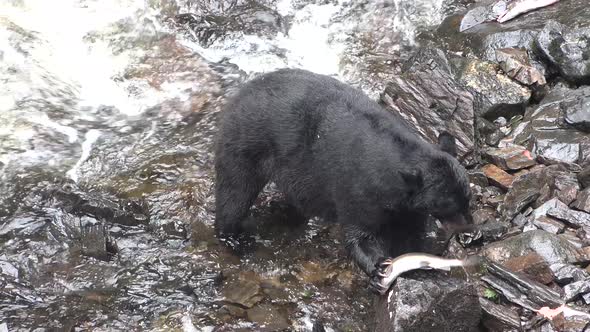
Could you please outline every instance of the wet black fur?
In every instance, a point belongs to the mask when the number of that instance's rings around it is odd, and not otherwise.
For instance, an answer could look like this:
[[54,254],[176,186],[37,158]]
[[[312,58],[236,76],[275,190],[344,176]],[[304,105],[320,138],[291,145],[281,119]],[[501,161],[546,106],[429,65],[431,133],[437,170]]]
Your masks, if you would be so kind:
[[344,224],[346,229],[346,245],[352,257],[365,272],[372,273],[379,258],[422,249],[418,237],[423,230],[427,215],[431,214],[442,220],[459,220],[468,214],[470,193],[465,171],[453,156],[456,150],[454,137],[445,133],[441,134],[438,146],[425,142],[409,129],[402,118],[383,109],[360,91],[329,77],[301,70],[284,69],[260,76],[245,84],[229,102],[223,113],[220,135],[216,148],[216,230],[220,236],[240,234],[241,225],[255,199],[266,183],[273,181],[284,192],[290,202],[306,216],[320,216],[326,220]]

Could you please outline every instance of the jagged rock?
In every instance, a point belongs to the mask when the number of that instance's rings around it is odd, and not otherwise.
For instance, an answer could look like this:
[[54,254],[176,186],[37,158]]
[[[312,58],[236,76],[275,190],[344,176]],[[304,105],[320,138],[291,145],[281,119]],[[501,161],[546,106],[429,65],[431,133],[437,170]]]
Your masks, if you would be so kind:
[[525,85],[531,85],[535,84],[542,85],[546,84],[546,80],[544,74],[538,69],[531,65],[529,56],[525,49],[511,48],[504,48],[500,49],[496,49],[496,60],[499,62],[502,69],[508,76]]
[[552,308],[559,307],[563,302],[558,293],[545,285],[529,279],[521,274],[515,273],[497,264],[491,262],[486,266],[489,274],[482,277],[482,280],[504,296],[507,300],[530,310],[536,310],[541,307],[546,306]]
[[539,192],[533,188],[526,188],[519,186],[518,188],[514,188],[505,196],[501,206],[500,207],[500,211],[503,216],[505,221],[512,220],[515,215],[522,211],[539,197]]
[[488,149],[483,152],[488,161],[505,170],[517,170],[535,165],[536,163],[534,159],[529,151],[520,146],[511,146],[513,147],[508,147],[493,149]]
[[477,293],[473,284],[469,284],[462,280],[454,278],[439,272],[414,271],[398,278],[389,293],[376,299],[376,331],[409,331],[461,331],[470,332],[476,330],[481,317],[481,310]]
[[532,230],[497,242],[491,243],[485,246],[482,251],[483,255],[492,261],[497,263],[502,264],[507,260],[514,257],[524,256],[534,252],[543,258],[548,264],[559,263],[571,263],[580,261],[580,252],[573,245],[557,236],[541,230]]
[[482,239],[487,242],[490,241],[494,241],[502,237],[508,231],[510,224],[501,222],[497,222],[495,219],[490,221],[483,225],[481,225],[476,228]]
[[562,206],[558,206],[550,209],[547,213],[548,215],[558,219],[566,222],[576,227],[590,227],[590,214],[585,212],[572,210],[568,208],[563,208]]
[[544,216],[546,216],[550,210],[554,208],[561,209],[568,209],[568,206],[556,198],[554,198],[544,203],[533,211],[533,216],[534,218],[538,218]]
[[175,23],[180,27],[191,32],[186,34],[193,38],[202,45],[206,47],[211,46],[215,41],[224,39],[237,32],[265,36],[279,32],[286,33],[289,25],[284,17],[270,7],[259,1],[237,1],[230,5],[215,5],[215,3],[205,2],[198,2],[193,4],[192,13],[184,13],[178,14],[174,17]]
[[562,313],[553,318],[552,323],[556,330],[560,332],[580,332],[578,331],[587,332],[590,330],[589,319],[590,321],[590,314],[583,311],[578,310],[578,313]]
[[588,164],[579,172],[577,177],[579,182],[582,187],[582,188],[586,188],[590,187],[590,164]]
[[511,221],[512,224],[519,227],[523,227],[528,224],[531,223],[532,218],[521,213],[520,213],[516,215]]
[[576,281],[581,281],[590,278],[590,274],[585,270],[578,267],[570,264],[557,263],[555,264],[551,264],[549,267],[553,273],[555,278],[555,281],[560,284],[567,284]]
[[541,216],[536,218],[532,221],[535,226],[548,232],[553,234],[557,234],[561,232],[565,227],[565,225],[557,220],[554,219],[550,217],[545,216]]
[[496,304],[484,298],[480,298],[480,303],[483,315],[482,320],[483,325],[490,331],[502,331],[519,330],[521,327],[520,317],[517,312],[506,306]]
[[576,299],[577,297],[590,292],[590,279],[583,280],[577,281],[564,286],[563,291],[564,289],[564,298],[566,302],[570,302]]
[[570,198],[577,189],[575,181],[570,173],[566,171],[564,167],[560,165],[551,166],[534,169],[527,173],[520,176],[516,177],[512,184],[512,187],[505,196],[499,210],[502,215],[504,221],[510,221],[517,214],[528,206],[538,207],[554,196],[562,197],[566,201]]
[[493,164],[489,164],[482,167],[482,170],[491,183],[496,186],[504,190],[507,190],[512,187],[512,184],[514,180],[514,177]]
[[490,187],[485,188],[482,194],[481,201],[484,205],[489,206],[495,208],[497,208],[500,203],[504,200],[504,197],[503,190],[497,187],[492,186],[488,186]]
[[449,131],[457,140],[459,158],[464,159],[474,151],[474,98],[470,92],[466,91],[463,85],[455,80],[451,73],[451,69],[448,59],[444,52],[438,49],[422,49],[407,63],[402,74],[393,78],[388,84],[381,96],[381,101],[390,111],[403,117],[419,135],[431,142],[436,142],[438,135],[441,131]]
[[514,143],[524,146],[535,154],[544,156],[550,159],[570,163],[585,164],[590,162],[590,135],[574,128],[567,124],[564,119],[565,110],[573,105],[580,105],[581,101],[590,91],[590,87],[584,87],[573,90],[559,84],[545,97],[539,105],[526,110],[523,123],[527,123],[521,133],[515,135]]
[[[565,26],[561,37],[566,37],[573,42],[578,38],[583,38],[590,27],[590,11],[585,0],[570,0],[566,2],[561,1],[551,6],[539,9],[510,21],[499,24],[494,22],[481,24],[460,33],[458,21],[460,17],[454,16],[446,18],[435,32],[421,37],[426,41],[454,52],[461,52],[467,56],[474,56],[487,61],[496,61],[498,50],[509,48],[525,49],[529,57],[531,65],[542,73],[552,70],[554,63],[569,69],[565,74],[582,71],[582,64],[589,60],[583,59],[584,41],[568,50],[566,43],[559,43],[559,39],[554,39],[557,45],[553,48],[557,51],[564,48],[564,55],[552,61],[545,58],[545,53],[537,44],[538,37],[549,21],[555,21]],[[581,59],[579,66],[571,64],[574,59]]]
[[579,192],[576,199],[571,206],[576,209],[590,213],[590,188],[583,189],[585,190]]
[[542,155],[538,155],[536,158],[537,162],[543,165],[549,166],[554,165],[558,165],[562,167],[566,170],[570,172],[578,173],[582,170],[581,166],[575,163],[570,163],[552,159]]
[[577,180],[574,174],[568,173],[561,173],[556,175],[550,183],[554,188],[549,187],[554,190],[553,191],[554,194],[559,200],[568,205],[576,199],[578,192],[580,188]]
[[553,273],[548,264],[541,256],[534,252],[532,252],[526,255],[511,258],[505,261],[503,265],[510,270],[514,272],[527,274],[526,275],[530,278],[543,284],[548,284],[554,279]]
[[493,209],[487,208],[483,208],[477,210],[472,213],[473,221],[474,225],[480,225],[484,224],[488,222],[492,222],[496,220],[496,213]]
[[496,147],[498,146],[500,142],[505,136],[501,129],[496,126],[495,124],[484,118],[478,116],[476,119],[476,125],[477,131],[481,137],[483,136],[484,143],[489,146]]
[[584,245],[583,241],[582,241],[574,231],[567,229],[563,233],[558,235],[561,238],[565,240],[575,247],[579,249],[583,247]]
[[[574,100],[570,100],[566,101],[561,105],[564,112],[564,117],[565,123],[572,127],[590,134],[590,89],[583,89],[584,95],[580,95]],[[589,64],[590,67],[590,61]]]
[[483,188],[483,187],[487,187],[489,184],[487,178],[483,172],[476,170],[468,170],[468,175],[470,182]]
[[479,101],[476,115],[481,116],[489,120],[493,120],[499,116],[510,116],[524,113],[525,104],[529,101],[531,94],[530,90],[520,85],[507,76],[500,72],[499,66],[493,63],[474,59],[462,60],[458,65],[458,80],[473,91],[474,91]]
[[546,23],[544,28],[539,34],[536,39],[536,44],[539,50],[545,58],[549,60],[551,64],[557,68],[562,76],[575,81],[584,81],[590,79],[590,59],[588,50],[590,47],[590,27],[586,27],[580,26],[574,27],[551,20]]

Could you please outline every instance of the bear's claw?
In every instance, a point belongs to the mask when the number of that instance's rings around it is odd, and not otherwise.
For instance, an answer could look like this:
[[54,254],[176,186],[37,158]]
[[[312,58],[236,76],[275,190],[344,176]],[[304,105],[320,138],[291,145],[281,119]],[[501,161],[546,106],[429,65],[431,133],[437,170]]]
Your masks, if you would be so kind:
[[384,279],[388,277],[391,273],[391,268],[393,260],[390,258],[382,258],[375,264],[375,268],[373,271],[370,278],[369,289],[373,292],[380,295],[384,295],[389,290],[390,284],[385,285]]

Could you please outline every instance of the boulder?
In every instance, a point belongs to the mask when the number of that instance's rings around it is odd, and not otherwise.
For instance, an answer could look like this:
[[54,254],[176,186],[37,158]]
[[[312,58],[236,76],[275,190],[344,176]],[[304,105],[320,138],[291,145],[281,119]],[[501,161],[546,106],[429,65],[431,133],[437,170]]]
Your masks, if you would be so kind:
[[[590,77],[590,25],[573,27],[568,24],[563,24],[553,20],[549,20],[546,24],[543,29],[538,35],[536,39],[536,45],[540,54],[554,67],[558,70],[561,76],[573,81],[587,81]],[[585,120],[588,121],[588,115]],[[580,17],[580,14],[575,15]]]
[[[588,66],[584,67],[588,63],[587,50],[588,29],[590,29],[590,10],[586,0],[570,0],[559,2],[553,5],[533,11],[504,23],[490,22],[477,25],[460,33],[460,22],[462,15],[451,16],[445,19],[435,32],[421,36],[425,41],[452,51],[474,56],[487,61],[505,62],[505,56],[497,53],[505,49],[516,49],[525,50],[529,58],[530,65],[543,74],[554,72],[570,80],[583,81],[589,79]],[[489,9],[484,8],[492,2],[484,0],[483,5],[479,4],[473,10],[480,10],[485,16]]]
[[531,64],[529,56],[525,49],[519,48],[503,48],[501,49],[496,49],[496,59],[499,63],[503,71],[511,78],[524,85],[543,85],[547,83],[544,75],[538,68],[536,68]]
[[541,155],[547,158],[568,163],[587,164],[590,160],[590,135],[574,127],[565,120],[567,112],[572,112],[571,109],[582,108],[590,92],[590,87],[575,89],[570,89],[562,85],[558,85],[548,94],[538,106],[527,109],[523,122],[525,126],[523,130],[515,136],[514,142],[524,146],[536,155]]
[[492,148],[484,150],[484,156],[488,161],[505,170],[517,170],[536,165],[536,162],[529,151],[520,146],[508,146],[510,147],[498,148]]
[[489,164],[482,167],[482,170],[488,179],[489,179],[490,183],[504,190],[507,190],[512,187],[512,184],[514,180],[514,177],[493,164]]
[[407,121],[415,132],[430,142],[436,142],[439,132],[448,131],[457,139],[458,152],[459,158],[464,159],[470,156],[475,150],[474,137],[475,137],[474,126],[475,100],[472,94],[466,90],[464,86],[453,77],[451,66],[446,54],[441,49],[421,49],[417,54],[413,56],[405,66],[402,74],[394,77],[388,83],[380,98],[382,103],[392,112],[399,115]]
[[576,209],[590,213],[590,188],[583,189],[585,190],[579,192],[576,199],[571,206]]
[[531,93],[529,89],[519,84],[502,72],[497,64],[476,59],[461,59],[463,60],[453,62],[458,68],[456,76],[459,82],[469,88],[478,99],[478,106],[476,109],[476,114],[489,120],[493,120],[499,116],[510,117],[516,114],[523,114],[525,106],[531,97]]
[[560,263],[572,263],[577,262],[581,259],[581,255],[577,248],[568,242],[555,235],[542,230],[532,230],[497,242],[491,243],[485,246],[482,251],[483,255],[492,261],[501,264],[512,258],[516,257],[525,256],[533,252],[539,255],[543,260],[549,264]]
[[453,278],[441,272],[434,272],[414,271],[398,278],[388,294],[376,299],[376,331],[417,331],[464,331],[469,332],[477,330],[481,315],[481,310],[475,286],[459,279]]

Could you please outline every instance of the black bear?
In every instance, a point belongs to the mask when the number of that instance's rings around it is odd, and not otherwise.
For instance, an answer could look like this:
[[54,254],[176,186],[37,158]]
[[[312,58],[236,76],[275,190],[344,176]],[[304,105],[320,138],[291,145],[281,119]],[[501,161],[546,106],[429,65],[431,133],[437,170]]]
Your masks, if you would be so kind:
[[384,257],[394,257],[406,252],[422,250],[420,237],[429,214],[441,220],[444,225],[464,224],[468,217],[470,194],[468,179],[464,169],[455,158],[455,139],[447,133],[440,134],[438,147],[424,141],[411,130],[400,116],[387,111],[360,91],[330,77],[296,69],[282,69],[258,77],[246,83],[228,102],[222,114],[220,133],[216,147],[216,232],[221,239],[241,234],[241,224],[259,193],[268,182],[274,182],[299,212],[308,217],[316,216],[344,225],[346,247],[353,260],[371,277],[371,288],[380,293],[387,291],[377,272]]

